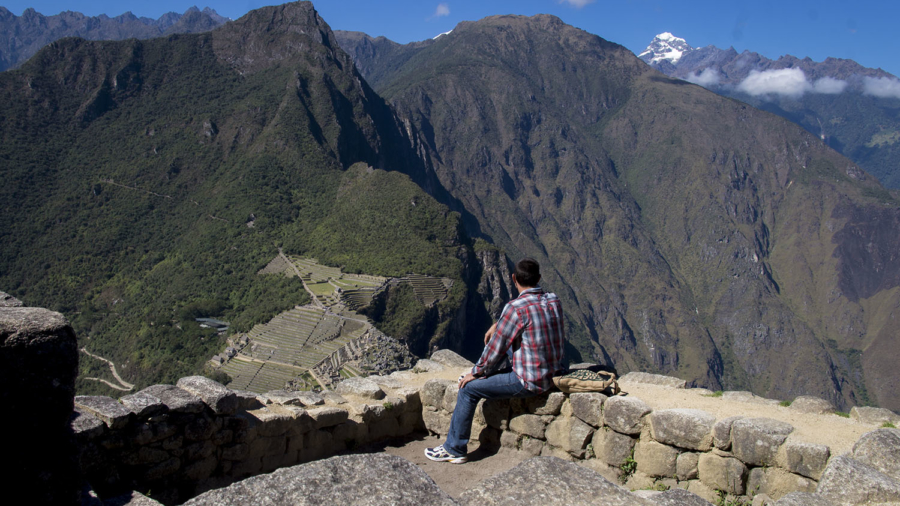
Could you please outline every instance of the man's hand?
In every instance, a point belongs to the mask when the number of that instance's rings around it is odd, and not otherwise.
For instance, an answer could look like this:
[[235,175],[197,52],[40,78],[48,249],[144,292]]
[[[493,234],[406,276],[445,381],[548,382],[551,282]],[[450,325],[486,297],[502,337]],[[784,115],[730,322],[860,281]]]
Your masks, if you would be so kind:
[[487,345],[487,344],[494,333],[496,329],[497,325],[496,321],[489,329],[486,333],[484,337],[484,344]]
[[469,372],[459,378],[458,383],[458,388],[462,389],[467,383],[473,380],[478,379],[470,372]]

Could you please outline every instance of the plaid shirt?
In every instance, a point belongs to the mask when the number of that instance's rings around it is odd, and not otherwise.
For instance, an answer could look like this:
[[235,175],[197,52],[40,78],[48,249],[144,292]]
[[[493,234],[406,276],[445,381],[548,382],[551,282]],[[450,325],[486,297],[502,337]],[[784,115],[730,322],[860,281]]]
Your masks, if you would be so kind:
[[541,393],[551,388],[553,374],[564,367],[564,327],[561,303],[555,294],[544,292],[542,288],[536,287],[522,291],[520,295],[505,306],[496,327],[479,360],[472,370],[474,377],[482,376],[485,370],[495,366],[512,347],[512,369],[525,387],[534,392]]

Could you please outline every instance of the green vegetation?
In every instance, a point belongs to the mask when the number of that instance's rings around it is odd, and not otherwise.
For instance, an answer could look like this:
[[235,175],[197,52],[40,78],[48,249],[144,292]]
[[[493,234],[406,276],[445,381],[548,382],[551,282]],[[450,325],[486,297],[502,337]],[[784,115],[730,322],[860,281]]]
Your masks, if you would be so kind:
[[789,407],[792,403],[792,401],[791,401],[784,400],[779,402],[779,406],[784,407]]
[[721,397],[723,396],[723,392],[722,390],[718,390],[710,394],[704,394],[705,397],[711,397],[716,398]]
[[636,471],[637,467],[637,463],[634,459],[634,450],[633,447],[630,454],[625,461],[620,467],[622,474],[619,479],[624,484],[632,474]]
[[745,499],[738,498],[728,495],[725,491],[717,490],[718,497],[716,502],[716,506],[749,506],[752,502]]
[[850,417],[849,413],[840,411],[835,411],[834,414],[841,417],[846,418],[850,418]]
[[891,428],[895,429],[897,428],[896,425],[890,422],[885,422],[880,426],[883,428]]

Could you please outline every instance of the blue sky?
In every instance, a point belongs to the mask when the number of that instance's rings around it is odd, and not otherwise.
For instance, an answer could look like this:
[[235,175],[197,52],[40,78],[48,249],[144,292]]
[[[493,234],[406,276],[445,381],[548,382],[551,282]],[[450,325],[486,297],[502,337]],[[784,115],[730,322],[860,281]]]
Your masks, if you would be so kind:
[[[710,45],[755,51],[774,59],[785,53],[820,61],[829,56],[853,59],[867,67],[879,67],[900,77],[900,46],[897,23],[900,18],[900,0],[779,0],[775,1],[687,0],[403,0],[390,1],[355,0],[320,0],[313,4],[333,29],[362,31],[374,36],[382,35],[401,43],[429,38],[451,29],[460,21],[475,20],[494,14],[552,14],[577,27],[623,45],[639,54],[656,34],[667,31],[685,39],[695,47]],[[157,0],[152,2],[132,0],[0,0],[1,4],[18,16],[29,6],[48,16],[70,9],[92,15],[105,14],[113,16],[129,11],[139,16],[158,17],[168,11],[182,12],[194,4],[194,0]],[[255,0],[208,0],[208,4],[196,4],[201,8],[207,5],[226,17],[238,18],[249,10],[277,3]]]

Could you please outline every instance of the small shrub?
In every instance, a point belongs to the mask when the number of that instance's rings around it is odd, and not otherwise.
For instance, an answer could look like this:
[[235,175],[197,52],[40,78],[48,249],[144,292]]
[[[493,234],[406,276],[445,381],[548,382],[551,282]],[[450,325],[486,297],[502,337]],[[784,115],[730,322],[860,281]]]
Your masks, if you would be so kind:
[[846,418],[850,418],[850,417],[849,413],[838,411],[834,412],[835,415]]
[[388,401],[383,403],[383,407],[387,410],[389,411],[393,409],[394,408],[394,404],[392,402]]
[[792,403],[792,401],[789,401],[786,400],[779,402],[779,406],[784,407],[789,407]]
[[620,476],[620,481],[624,484],[631,475],[636,471],[637,463],[634,459],[634,449],[632,449],[631,454],[620,467],[620,468],[623,473],[621,477]]
[[888,421],[889,422],[884,422],[881,427],[884,428],[892,428],[896,429],[897,428],[896,425]]
[[724,396],[723,395],[723,391],[719,390],[717,391],[716,391],[711,394],[704,394],[705,397],[713,397],[715,398]]

